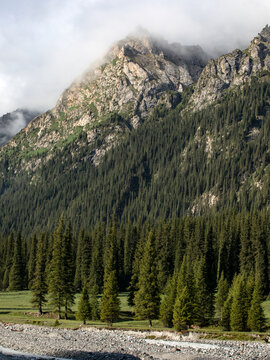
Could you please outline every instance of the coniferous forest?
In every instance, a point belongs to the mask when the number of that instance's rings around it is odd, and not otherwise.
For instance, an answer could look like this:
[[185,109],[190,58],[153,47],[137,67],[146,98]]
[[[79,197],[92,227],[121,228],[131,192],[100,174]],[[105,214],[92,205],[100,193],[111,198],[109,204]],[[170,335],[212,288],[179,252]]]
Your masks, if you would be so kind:
[[[52,232],[41,232],[30,236],[22,235],[20,231],[1,237],[0,242],[1,274],[0,272],[1,289],[5,291],[31,289],[33,306],[42,314],[44,304],[48,302],[60,318],[68,318],[77,292],[82,292],[77,317],[84,322],[88,319],[100,319],[110,324],[118,319],[120,308],[118,292],[127,291],[130,305],[134,305],[134,311],[137,318],[148,319],[150,326],[153,319],[161,319],[164,325],[179,330],[195,325],[204,326],[217,322],[226,330],[242,331],[247,330],[260,331],[264,329],[265,323],[261,303],[269,293],[270,233],[270,211],[242,212],[231,211],[213,216],[186,217],[157,222],[145,221],[118,223],[114,215],[108,224],[102,223],[74,232],[69,221],[62,216]],[[101,293],[101,302],[97,297]]]
[[135,131],[128,133],[117,146],[108,151],[98,166],[94,166],[90,161],[92,148],[88,146],[86,134],[82,133],[77,140],[55,153],[54,157],[34,172],[19,174],[12,172],[12,160],[7,153],[6,158],[0,161],[0,171],[3,175],[0,181],[0,226],[3,233],[20,230],[26,233],[54,229],[56,219],[64,212],[71,221],[75,231],[107,220],[114,212],[120,221],[153,221],[189,215],[196,215],[232,209],[249,211],[260,210],[268,206],[270,201],[270,157],[269,153],[270,141],[270,82],[268,73],[251,81],[242,88],[227,91],[219,102],[196,113],[183,112],[192,93],[192,87],[186,88],[178,106],[170,111],[161,104],[156,108],[145,122]]
[[[189,112],[186,107],[193,91],[192,86],[183,91],[178,105],[170,111],[160,103],[140,127],[122,138],[116,146],[107,151],[98,167],[91,164],[91,153],[85,132],[58,152],[34,172],[16,173],[12,158],[3,151],[0,166],[1,176],[0,191],[0,287],[2,291],[32,290],[32,305],[42,314],[47,302],[59,318],[69,318],[76,294],[81,293],[76,317],[85,323],[89,319],[99,319],[111,325],[118,319],[120,310],[119,292],[128,292],[128,300],[137,319],[146,319],[151,327],[153,319],[160,319],[164,326],[180,330],[193,326],[205,326],[218,323],[224,330],[247,331],[263,331],[266,324],[261,304],[269,295],[270,265],[270,107],[270,88],[269,73],[263,73],[241,88],[229,89],[219,101],[195,113]],[[115,114],[115,121],[123,121]]]

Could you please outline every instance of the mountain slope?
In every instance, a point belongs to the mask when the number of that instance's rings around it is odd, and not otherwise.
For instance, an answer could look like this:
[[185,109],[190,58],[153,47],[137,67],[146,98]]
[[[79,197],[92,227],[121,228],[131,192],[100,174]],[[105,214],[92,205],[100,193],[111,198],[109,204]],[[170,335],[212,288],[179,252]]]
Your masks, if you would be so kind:
[[270,206],[270,157],[269,153],[270,125],[270,83],[269,76],[254,80],[236,93],[233,98],[229,93],[218,106],[211,106],[201,112],[182,117],[181,112],[181,104],[164,117],[156,112],[153,117],[125,139],[116,147],[108,151],[100,165],[96,167],[81,159],[89,157],[87,138],[82,138],[82,143],[79,148],[75,142],[58,153],[35,173],[34,179],[29,176],[19,177],[11,185],[2,186],[0,209],[2,229],[22,227],[30,232],[31,229],[52,228],[59,214],[63,211],[71,218],[75,229],[106,219],[116,212],[119,218],[125,220],[165,218],[187,214],[198,214],[230,208],[253,210]]
[[[52,229],[59,215],[64,211],[72,220],[75,229],[110,218],[113,213],[125,220],[165,218],[188,214],[198,214],[232,208],[253,210],[270,206],[270,112],[270,73],[265,68],[249,74],[239,85],[228,86],[222,90],[217,86],[215,101],[209,100],[199,112],[197,107],[191,108],[199,83],[205,79],[205,69],[194,86],[187,86],[197,79],[200,71],[199,63],[203,57],[198,48],[182,48],[177,45],[155,45],[155,41],[130,39],[127,43],[120,43],[109,52],[105,68],[99,67],[96,79],[91,71],[79,82],[72,85],[61,97],[55,109],[39,117],[2,149],[0,156],[0,226],[3,231],[20,228],[27,232],[44,228]],[[124,85],[121,81],[126,65],[140,70],[147,77],[144,81],[142,75],[135,77],[133,69],[134,82]],[[131,85],[142,91],[139,104],[135,97],[125,102],[125,96],[132,93]],[[97,94],[104,97],[98,106],[93,108],[93,100]],[[126,116],[123,110],[129,101],[134,107]],[[106,92],[106,83],[115,96],[115,103]],[[115,60],[115,54],[123,53],[123,60]],[[184,78],[182,68],[188,71],[189,77]],[[91,91],[85,87],[85,81],[92,86]],[[163,70],[154,62],[163,62]]]

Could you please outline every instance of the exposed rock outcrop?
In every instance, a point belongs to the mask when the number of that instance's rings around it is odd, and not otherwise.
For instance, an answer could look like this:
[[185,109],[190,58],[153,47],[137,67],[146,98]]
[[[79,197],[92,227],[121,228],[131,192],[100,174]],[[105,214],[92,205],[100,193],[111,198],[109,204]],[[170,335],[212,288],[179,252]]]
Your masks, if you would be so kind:
[[[155,38],[144,32],[134,36],[130,36],[114,45],[109,51],[99,65],[92,68],[76,81],[63,93],[54,109],[39,116],[24,129],[19,135],[15,137],[10,145],[22,149],[27,141],[27,147],[24,151],[30,152],[32,158],[44,153],[63,146],[77,138],[82,134],[86,135],[90,146],[94,146],[92,161],[96,164],[110,146],[115,145],[122,134],[135,128],[148,116],[152,109],[162,102],[168,108],[174,107],[179,101],[182,90],[197,80],[207,61],[207,56],[200,47],[192,46],[183,46],[179,44],[169,44],[164,40]],[[99,142],[98,146],[92,144]]]
[[270,27],[267,25],[252,41],[248,48],[243,51],[237,49],[231,53],[221,56],[215,60],[210,60],[206,67],[204,68],[195,87],[194,92],[191,98],[189,108],[195,110],[199,110],[219,99],[222,95],[224,90],[231,87],[241,85],[250,80],[252,75],[256,75],[265,70],[270,72]]

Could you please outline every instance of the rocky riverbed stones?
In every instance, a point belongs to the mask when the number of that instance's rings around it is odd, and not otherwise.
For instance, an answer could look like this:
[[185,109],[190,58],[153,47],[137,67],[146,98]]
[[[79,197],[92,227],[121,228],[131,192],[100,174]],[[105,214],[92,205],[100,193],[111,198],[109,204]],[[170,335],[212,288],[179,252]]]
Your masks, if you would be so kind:
[[[76,330],[42,327],[30,325],[10,324],[0,324],[0,346],[6,350],[0,349],[0,359],[3,360],[11,357],[16,360],[22,357],[24,352],[24,358],[40,359],[43,356],[52,358],[77,359],[163,359],[171,360],[178,359],[210,359],[221,359],[246,360],[250,359],[265,360],[270,360],[270,344],[257,342],[198,340],[175,333],[163,332],[147,332],[116,330],[100,329],[92,327],[83,327]],[[8,352],[8,349],[17,351],[17,353]],[[31,356],[26,354],[35,354]]]

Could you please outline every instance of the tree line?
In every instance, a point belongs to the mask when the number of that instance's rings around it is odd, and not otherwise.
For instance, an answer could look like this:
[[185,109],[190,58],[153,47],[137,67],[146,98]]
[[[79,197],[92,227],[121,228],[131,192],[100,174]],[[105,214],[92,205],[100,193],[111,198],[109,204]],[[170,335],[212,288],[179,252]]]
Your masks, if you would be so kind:
[[[167,221],[126,223],[117,223],[115,215],[108,224],[101,223],[87,229],[82,229],[77,233],[73,232],[71,224],[62,217],[53,232],[41,232],[30,237],[22,236],[20,232],[0,237],[0,285],[2,290],[9,291],[31,289],[33,295],[32,302],[42,314],[44,304],[49,300],[51,307],[61,317],[69,317],[77,292],[82,292],[78,315],[84,321],[88,318],[101,319],[111,324],[118,318],[120,309],[118,291],[129,291],[129,304],[134,306],[134,311],[137,318],[148,319],[150,326],[153,319],[160,318],[166,326],[179,329],[194,325],[204,326],[210,324],[217,318],[224,329],[241,330],[261,330],[265,326],[261,304],[269,292],[270,232],[270,211],[265,211],[249,213],[233,211],[212,216],[175,218]],[[102,294],[100,302],[98,294]]]

